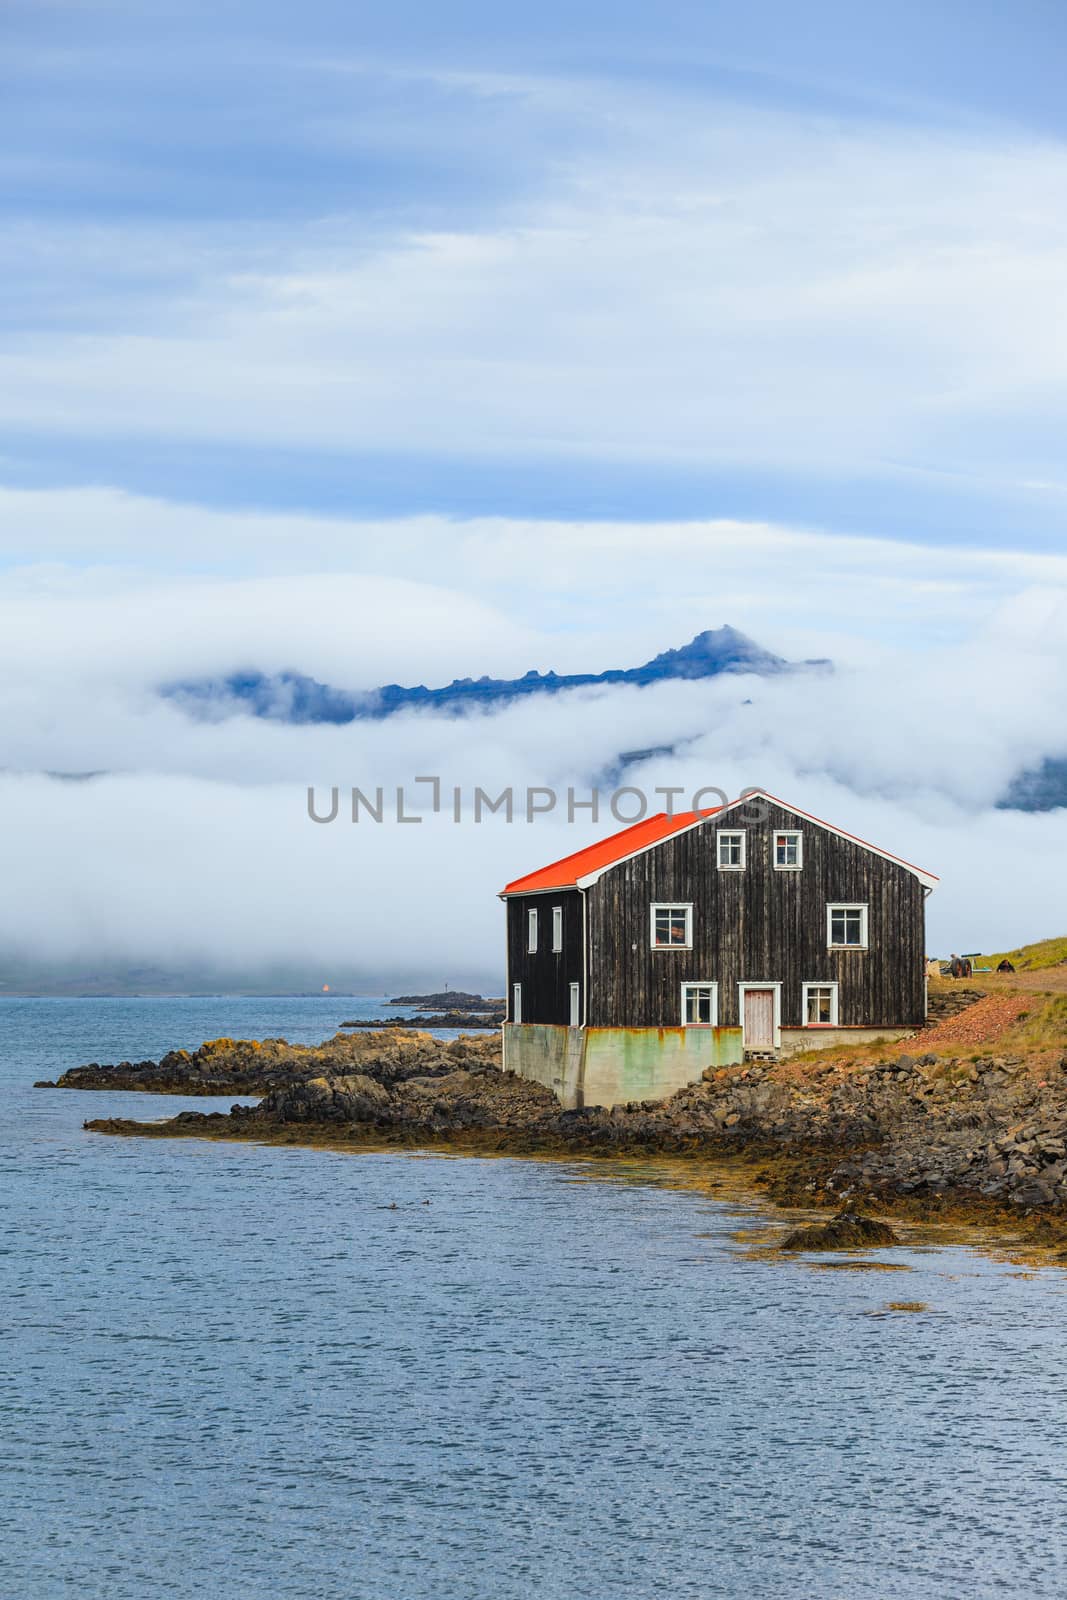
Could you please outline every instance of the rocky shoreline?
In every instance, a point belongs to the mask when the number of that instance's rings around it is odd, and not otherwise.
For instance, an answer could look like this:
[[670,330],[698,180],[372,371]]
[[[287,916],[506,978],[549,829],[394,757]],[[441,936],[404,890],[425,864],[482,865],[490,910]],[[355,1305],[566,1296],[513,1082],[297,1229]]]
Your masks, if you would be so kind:
[[[33,1087],[104,1091],[135,1091],[192,1096],[261,1095],[300,1085],[310,1078],[343,1076],[363,1070],[364,1062],[382,1084],[416,1072],[439,1073],[448,1070],[444,1043],[425,1033],[398,1029],[379,1035],[339,1033],[317,1045],[291,1044],[284,1039],[242,1040],[224,1037],[204,1042],[196,1051],[175,1050],[156,1061],[122,1062],[111,1065],[94,1063],[70,1069],[56,1081],[39,1081]],[[466,1048],[496,1064],[500,1058],[500,1038],[467,1039]]]
[[105,1117],[85,1124],[96,1132],[154,1137],[194,1136],[268,1141],[416,1147],[434,1145],[503,1154],[551,1154],[585,1158],[642,1157],[742,1158],[770,1199],[789,1205],[863,1205],[920,1216],[1067,1218],[1067,1054],[1010,1050],[1010,1031],[996,1052],[923,1049],[920,1035],[913,1053],[833,1059],[806,1058],[717,1069],[665,1101],[564,1112],[548,1089],[500,1071],[498,1038],[463,1036],[447,1043],[420,1032],[338,1035],[316,1047],[289,1046],[283,1041],[213,1041],[194,1052],[173,1052],[159,1062],[83,1067],[64,1074],[58,1087],[264,1096],[257,1106],[235,1106],[228,1114],[187,1111],[160,1124]]

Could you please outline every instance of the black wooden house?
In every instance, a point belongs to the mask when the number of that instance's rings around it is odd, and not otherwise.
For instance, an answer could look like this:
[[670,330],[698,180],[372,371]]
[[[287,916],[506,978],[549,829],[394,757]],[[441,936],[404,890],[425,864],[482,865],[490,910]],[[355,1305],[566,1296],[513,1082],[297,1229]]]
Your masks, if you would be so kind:
[[842,1041],[907,1035],[922,1025],[926,1015],[925,902],[937,879],[885,851],[760,791],[715,810],[652,817],[509,884],[502,894],[507,906],[507,1012],[504,1041],[506,1067],[552,1085],[567,1104],[607,1104],[666,1093],[696,1078],[705,1066]]

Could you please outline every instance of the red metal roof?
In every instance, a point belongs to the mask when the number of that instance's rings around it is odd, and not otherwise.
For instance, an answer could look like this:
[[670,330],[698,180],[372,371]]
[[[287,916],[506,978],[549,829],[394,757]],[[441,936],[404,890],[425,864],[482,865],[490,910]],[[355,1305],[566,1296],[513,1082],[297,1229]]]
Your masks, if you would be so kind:
[[712,815],[720,808],[714,807],[706,810],[669,814],[658,813],[547,866],[513,881],[502,891],[504,895],[576,887],[580,878],[603,869]]

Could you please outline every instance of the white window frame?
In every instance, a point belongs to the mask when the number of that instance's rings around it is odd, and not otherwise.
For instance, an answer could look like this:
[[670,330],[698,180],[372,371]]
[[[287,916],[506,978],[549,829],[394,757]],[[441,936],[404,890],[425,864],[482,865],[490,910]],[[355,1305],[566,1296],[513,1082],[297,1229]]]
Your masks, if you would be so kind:
[[512,991],[511,1023],[522,1024],[522,983],[513,983]]
[[[776,829],[772,835],[772,864],[775,870],[785,872],[793,872],[800,871],[803,866],[803,831],[793,829]],[[778,841],[783,838],[796,840],[797,859],[795,863],[779,863],[777,857]]]
[[553,953],[561,953],[563,948],[563,905],[552,906],[552,934],[551,949]]
[[[747,863],[747,837],[746,830],[734,828],[716,829],[716,863],[719,871],[743,871]],[[736,863],[722,863],[722,842],[724,838],[740,838],[740,860]]]
[[[869,946],[869,905],[865,903],[848,902],[850,903],[828,903],[826,929],[827,947],[832,950],[867,950]],[[835,912],[859,912],[861,917],[861,936],[858,943],[835,943],[833,936],[833,918]]]
[[[802,983],[802,1005],[801,1010],[802,1026],[811,1029],[839,1027],[839,985],[836,981],[814,980]],[[831,995],[830,1020],[826,1023],[812,1022],[808,1021],[808,1003],[809,991],[819,989],[829,990]]]
[[569,985],[569,1027],[576,1028],[581,1025],[580,994],[580,984],[572,981]]
[[538,950],[539,936],[539,926],[538,909],[530,908],[527,913],[527,937],[526,948],[528,954],[536,954]]
[[[680,988],[681,1005],[680,1016],[682,1027],[717,1027],[719,1023],[718,982],[710,980],[691,980],[681,983]],[[687,999],[689,990],[711,990],[711,1019],[709,1023],[696,1023],[687,1021]]]
[[782,985],[781,981],[749,981],[738,983],[738,1014],[743,1037],[743,1048],[747,1048],[747,1041],[744,1037],[745,1014],[744,995],[746,990],[770,990],[773,994],[773,1017],[774,1049],[781,1048],[781,995]]
[[[673,902],[652,902],[650,906],[650,944],[653,951],[675,950],[691,950],[693,946],[693,903]],[[664,911],[672,913],[682,911],[685,915],[685,926],[686,938],[684,944],[671,943],[663,944],[656,941],[656,913]]]

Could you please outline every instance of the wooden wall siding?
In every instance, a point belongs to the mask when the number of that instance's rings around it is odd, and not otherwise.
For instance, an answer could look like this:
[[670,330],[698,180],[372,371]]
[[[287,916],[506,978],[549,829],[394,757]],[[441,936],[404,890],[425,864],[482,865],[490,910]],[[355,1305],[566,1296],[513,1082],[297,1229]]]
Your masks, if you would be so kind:
[[[507,930],[509,961],[507,1019],[512,1022],[512,984],[522,983],[522,1019],[523,1023],[568,1024],[570,1016],[569,984],[582,982],[582,897],[576,889],[512,897],[507,902]],[[527,912],[536,908],[539,914],[539,937],[537,954],[527,952]],[[563,906],[563,950],[552,953],[552,910],[554,906]]]
[[[720,825],[715,818],[607,871],[587,892],[590,1026],[677,1026],[680,1020],[680,984],[685,981],[718,981],[720,1025],[739,1025],[738,982],[781,981],[781,1026],[802,1025],[802,983],[822,980],[839,984],[839,1023],[843,1026],[901,1026],[923,1023],[925,1012],[924,888],[912,873],[783,809],[762,802],[768,820],[752,822],[736,814]],[[693,903],[693,950],[650,950],[649,905],[653,902]],[[832,951],[827,948],[827,904],[835,901],[869,904],[869,948],[865,951]],[[741,872],[716,869],[716,827],[744,828],[747,835],[747,866]],[[798,871],[775,871],[772,862],[773,833],[792,828],[803,833],[803,867]]]

